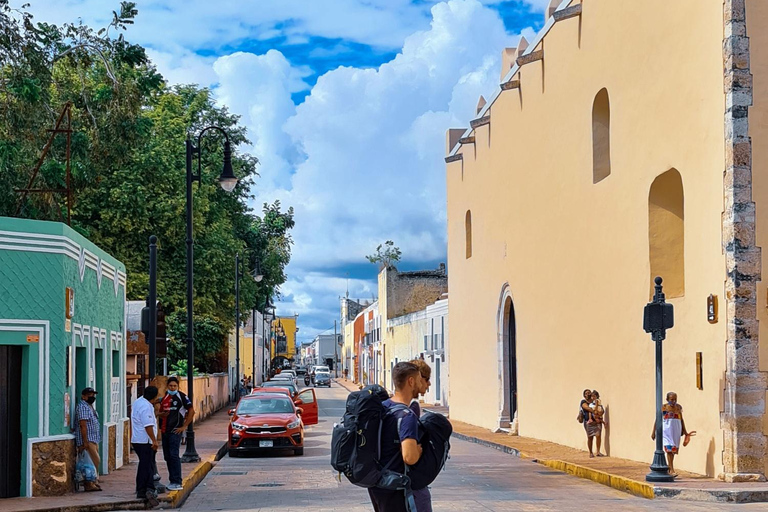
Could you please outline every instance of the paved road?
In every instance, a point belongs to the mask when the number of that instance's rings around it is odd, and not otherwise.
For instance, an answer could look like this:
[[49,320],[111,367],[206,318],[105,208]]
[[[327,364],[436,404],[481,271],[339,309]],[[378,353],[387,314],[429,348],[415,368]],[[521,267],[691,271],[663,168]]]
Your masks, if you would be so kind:
[[[711,511],[734,510],[742,511],[763,510],[764,505],[731,505],[642,499],[584,480],[487,448],[454,439],[447,468],[436,481],[432,489],[435,511],[555,511],[559,512],[608,511],[646,511],[664,509],[679,511]],[[320,424],[307,430],[305,456],[282,455],[245,458],[223,458],[204,481],[191,495],[183,507],[184,511],[279,511],[283,512],[334,511],[352,512],[372,510],[365,490],[337,478],[329,464],[330,431],[334,422],[342,415],[347,391],[333,383],[333,388],[317,390],[320,408]]]

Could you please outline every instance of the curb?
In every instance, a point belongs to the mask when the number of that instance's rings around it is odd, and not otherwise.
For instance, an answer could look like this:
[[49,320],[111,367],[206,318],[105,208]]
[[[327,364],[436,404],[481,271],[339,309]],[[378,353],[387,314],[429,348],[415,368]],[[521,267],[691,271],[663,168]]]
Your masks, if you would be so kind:
[[170,491],[167,496],[160,500],[162,504],[169,504],[171,508],[180,508],[188,497],[219,461],[227,451],[227,444],[225,441],[215,455],[211,456],[198,464],[182,482],[183,489],[176,491]]
[[543,465],[551,468],[580,478],[587,479],[592,481],[642,498],[653,499],[656,497],[654,485],[611,474],[583,466],[559,460],[538,460],[537,462]]
[[522,452],[515,448],[464,434],[454,431],[452,436],[458,439],[501,451],[523,459],[527,459],[555,470],[574,476],[592,481],[632,495],[648,499],[653,499],[657,498],[667,500],[727,503],[741,503],[768,502],[768,490],[764,488],[753,490],[697,489],[670,487],[656,487],[651,484],[612,474],[576,464],[560,460],[544,460],[533,457]]
[[656,497],[655,490],[652,485],[616,475],[611,474],[583,466],[559,460],[545,460],[537,459],[519,451],[518,449],[498,443],[481,439],[454,431],[452,436],[462,440],[474,443],[510,454],[523,459],[530,459],[535,462],[559,471],[581,478],[587,479],[597,483],[611,487],[620,491],[644,498],[651,499]]
[[360,389],[348,387],[346,383],[337,379],[333,379],[333,381],[337,383],[337,384],[345,389],[350,392],[354,392],[359,390]]

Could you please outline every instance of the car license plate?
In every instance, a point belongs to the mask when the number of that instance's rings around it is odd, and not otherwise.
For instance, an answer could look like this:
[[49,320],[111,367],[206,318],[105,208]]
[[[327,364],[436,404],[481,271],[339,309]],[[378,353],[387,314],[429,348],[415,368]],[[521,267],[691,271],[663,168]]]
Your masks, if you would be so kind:
[[269,448],[273,447],[273,441],[271,440],[263,440],[259,441],[259,446],[262,448]]

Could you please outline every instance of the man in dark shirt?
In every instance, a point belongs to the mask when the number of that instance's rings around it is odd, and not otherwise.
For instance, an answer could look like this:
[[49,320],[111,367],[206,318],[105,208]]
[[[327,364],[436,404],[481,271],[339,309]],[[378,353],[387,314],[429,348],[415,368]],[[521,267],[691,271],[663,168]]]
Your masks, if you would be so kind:
[[181,463],[179,454],[182,435],[194,416],[193,405],[186,395],[178,389],[179,385],[178,378],[173,376],[168,379],[167,386],[167,392],[161,403],[160,409],[163,455],[168,467],[170,484],[166,488],[171,491],[182,489],[182,480]]
[[[393,367],[392,376],[395,387],[395,392],[392,398],[383,402],[384,407],[389,410],[382,425],[381,440],[382,438],[381,459],[382,464],[386,464],[399,453],[400,457],[396,457],[388,469],[401,473],[405,472],[405,465],[415,465],[421,457],[422,449],[418,442],[419,437],[418,430],[419,425],[417,416],[408,406],[414,398],[417,398],[421,383],[421,376],[418,368],[410,362],[400,362]],[[375,512],[403,512],[407,511],[404,491],[370,488],[369,493]]]

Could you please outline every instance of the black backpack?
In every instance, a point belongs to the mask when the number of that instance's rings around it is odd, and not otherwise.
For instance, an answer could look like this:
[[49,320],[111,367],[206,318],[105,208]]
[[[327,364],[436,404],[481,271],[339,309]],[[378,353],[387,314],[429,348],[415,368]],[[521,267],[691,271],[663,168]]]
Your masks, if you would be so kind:
[[425,488],[433,482],[444,467],[449,456],[450,444],[449,440],[452,434],[452,426],[448,419],[441,414],[425,411],[420,420],[420,433],[421,437],[419,441],[422,447],[422,454],[418,462],[409,468],[407,473],[411,480],[412,488],[417,490]]
[[383,420],[387,412],[382,404],[389,396],[385,389],[377,385],[366,387],[359,391],[350,393],[346,402],[346,411],[340,422],[334,425],[331,444],[331,465],[338,472],[344,474],[351,483],[363,487],[380,487],[392,489],[406,489],[409,485],[408,478],[388,469],[400,454],[399,451],[391,460],[384,463],[380,462],[381,444],[381,429]]

